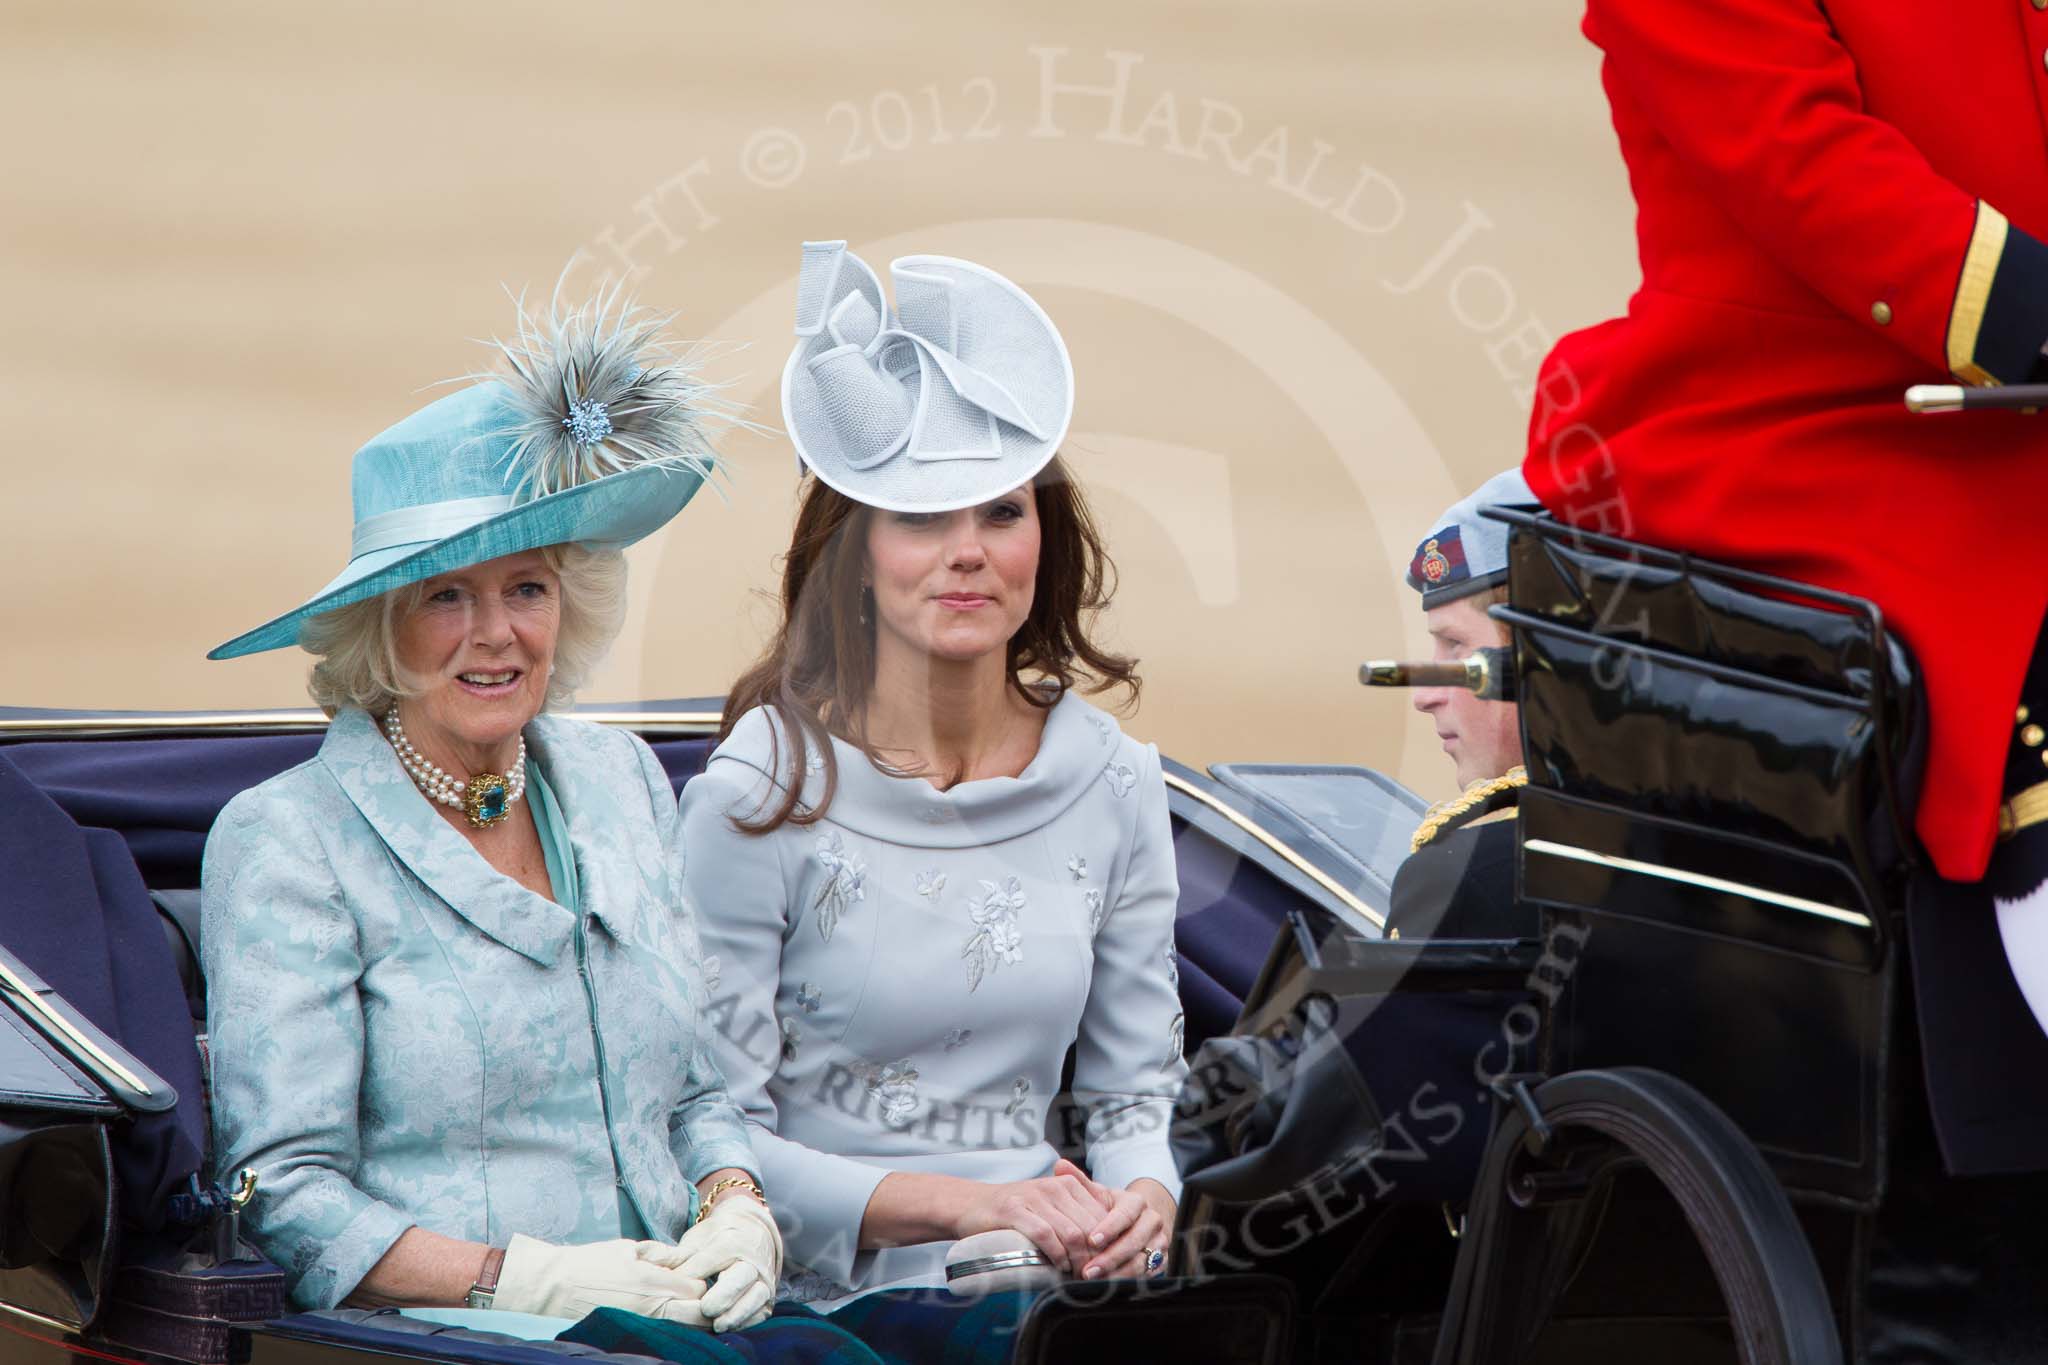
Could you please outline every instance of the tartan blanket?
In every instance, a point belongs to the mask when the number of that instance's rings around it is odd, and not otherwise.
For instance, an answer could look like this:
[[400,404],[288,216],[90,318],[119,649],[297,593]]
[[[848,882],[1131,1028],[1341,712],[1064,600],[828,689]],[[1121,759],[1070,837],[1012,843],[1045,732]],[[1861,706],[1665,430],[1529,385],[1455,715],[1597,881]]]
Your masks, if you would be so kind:
[[958,1299],[942,1288],[887,1290],[863,1297],[824,1316],[796,1302],[778,1303],[768,1320],[736,1333],[720,1334],[613,1309],[599,1309],[556,1338],[605,1350],[654,1356],[677,1365],[1007,1365],[1016,1331],[1037,1291],[998,1292],[979,1299]]

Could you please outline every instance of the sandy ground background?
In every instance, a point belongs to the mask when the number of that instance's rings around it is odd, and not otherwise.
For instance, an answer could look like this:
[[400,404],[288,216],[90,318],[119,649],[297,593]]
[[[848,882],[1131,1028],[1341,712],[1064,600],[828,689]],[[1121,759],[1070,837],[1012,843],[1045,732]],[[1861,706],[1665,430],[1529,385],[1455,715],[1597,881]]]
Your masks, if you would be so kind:
[[[106,2],[0,9],[0,566],[0,704],[211,708],[302,704],[303,655],[207,664],[204,650],[304,598],[345,560],[350,452],[484,358],[471,339],[507,328],[511,287],[630,271],[644,300],[680,310],[686,332],[750,343],[726,372],[772,424],[801,239],[843,237],[877,267],[906,250],[963,255],[1011,275],[1038,296],[1070,340],[1080,387],[1069,456],[1095,501],[1123,575],[1107,636],[1144,660],[1147,689],[1131,728],[1188,762],[1251,758],[1370,762],[1435,795],[1451,785],[1432,733],[1395,695],[1364,694],[1352,679],[1361,657],[1423,647],[1417,603],[1394,576],[1437,511],[1519,455],[1534,364],[1553,336],[1618,312],[1635,277],[1628,192],[1573,0],[1504,5],[1468,0],[1051,0],[1025,5],[806,3],[353,4]],[[734,441],[735,497],[705,498],[636,552],[633,620],[590,700],[717,693],[761,642],[796,481],[787,443],[768,436]]]

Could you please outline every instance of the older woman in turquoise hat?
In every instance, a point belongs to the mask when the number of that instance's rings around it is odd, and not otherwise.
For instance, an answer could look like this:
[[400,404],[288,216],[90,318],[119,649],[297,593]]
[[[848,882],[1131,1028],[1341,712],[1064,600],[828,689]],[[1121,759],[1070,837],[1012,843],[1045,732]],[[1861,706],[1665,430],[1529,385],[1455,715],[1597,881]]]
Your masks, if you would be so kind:
[[202,894],[215,1131],[221,1169],[250,1168],[259,1179],[246,1222],[256,1243],[286,1270],[298,1305],[471,1306],[571,1318],[604,1305],[727,1330],[765,1316],[782,1257],[743,1122],[708,1051],[696,931],[674,855],[678,811],[666,776],[647,747],[629,734],[549,714],[588,674],[621,625],[626,574],[620,549],[673,518],[713,471],[707,431],[734,414],[658,342],[659,321],[611,301],[522,323],[501,377],[473,384],[411,415],[355,455],[353,555],[345,572],[301,607],[213,651],[219,659],[297,643],[314,654],[310,691],[333,720],[317,757],[240,795],[222,812],[206,847]]

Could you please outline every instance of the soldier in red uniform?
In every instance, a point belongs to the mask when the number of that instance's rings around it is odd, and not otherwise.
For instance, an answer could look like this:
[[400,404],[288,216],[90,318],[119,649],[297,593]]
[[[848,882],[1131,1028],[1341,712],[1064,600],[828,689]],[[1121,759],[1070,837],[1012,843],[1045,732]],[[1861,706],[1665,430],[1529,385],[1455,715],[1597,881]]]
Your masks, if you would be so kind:
[[[2040,730],[2018,715],[2036,646],[2048,605],[2048,419],[2007,412],[1915,417],[1900,402],[1910,384],[2007,384],[2040,378],[2048,310],[2048,0],[1950,0],[1936,7],[1881,0],[1590,0],[1584,31],[1605,54],[1603,78],[1636,197],[1643,283],[1625,316],[1564,338],[1541,374],[1525,472],[1534,491],[1561,519],[1875,599],[1923,668],[1931,715],[1930,751],[1916,827],[1943,877],[1979,884],[1998,845],[2002,862],[2029,843],[2034,867],[2006,877],[2001,897],[2036,895],[2026,914],[2047,916],[2048,823],[2010,837],[2027,816],[2047,814]],[[1980,885],[1929,915],[1914,908],[1914,962],[1943,1144],[1954,1169],[2013,1169],[2048,1160],[2048,1105],[1985,1101],[1990,1089],[2040,1093],[2037,1050],[2043,1038],[2013,983],[2031,970],[2010,927],[2001,952],[1998,920],[2021,921]],[[1977,1084],[1935,1056],[1983,1042],[1934,1036],[1959,1024],[2002,1037]],[[2015,1059],[2033,1071],[2016,1085]]]

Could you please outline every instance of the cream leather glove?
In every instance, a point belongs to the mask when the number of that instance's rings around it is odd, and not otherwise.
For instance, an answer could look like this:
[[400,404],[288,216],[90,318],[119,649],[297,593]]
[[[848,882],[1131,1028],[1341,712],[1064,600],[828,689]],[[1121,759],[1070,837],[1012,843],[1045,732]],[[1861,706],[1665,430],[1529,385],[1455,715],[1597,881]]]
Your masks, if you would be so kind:
[[667,1263],[649,1258],[648,1253],[667,1253],[673,1250],[664,1244],[623,1239],[562,1247],[522,1235],[514,1235],[508,1245],[493,1302],[494,1309],[579,1319],[598,1307],[610,1307],[694,1326],[708,1326],[708,1317],[698,1309],[707,1289],[705,1278],[684,1273]]
[[698,1308],[718,1333],[753,1325],[769,1316],[782,1265],[783,1243],[771,1212],[757,1200],[736,1192],[717,1199],[708,1215],[688,1230],[674,1248],[662,1248],[660,1263],[674,1266],[682,1276],[712,1281]]

